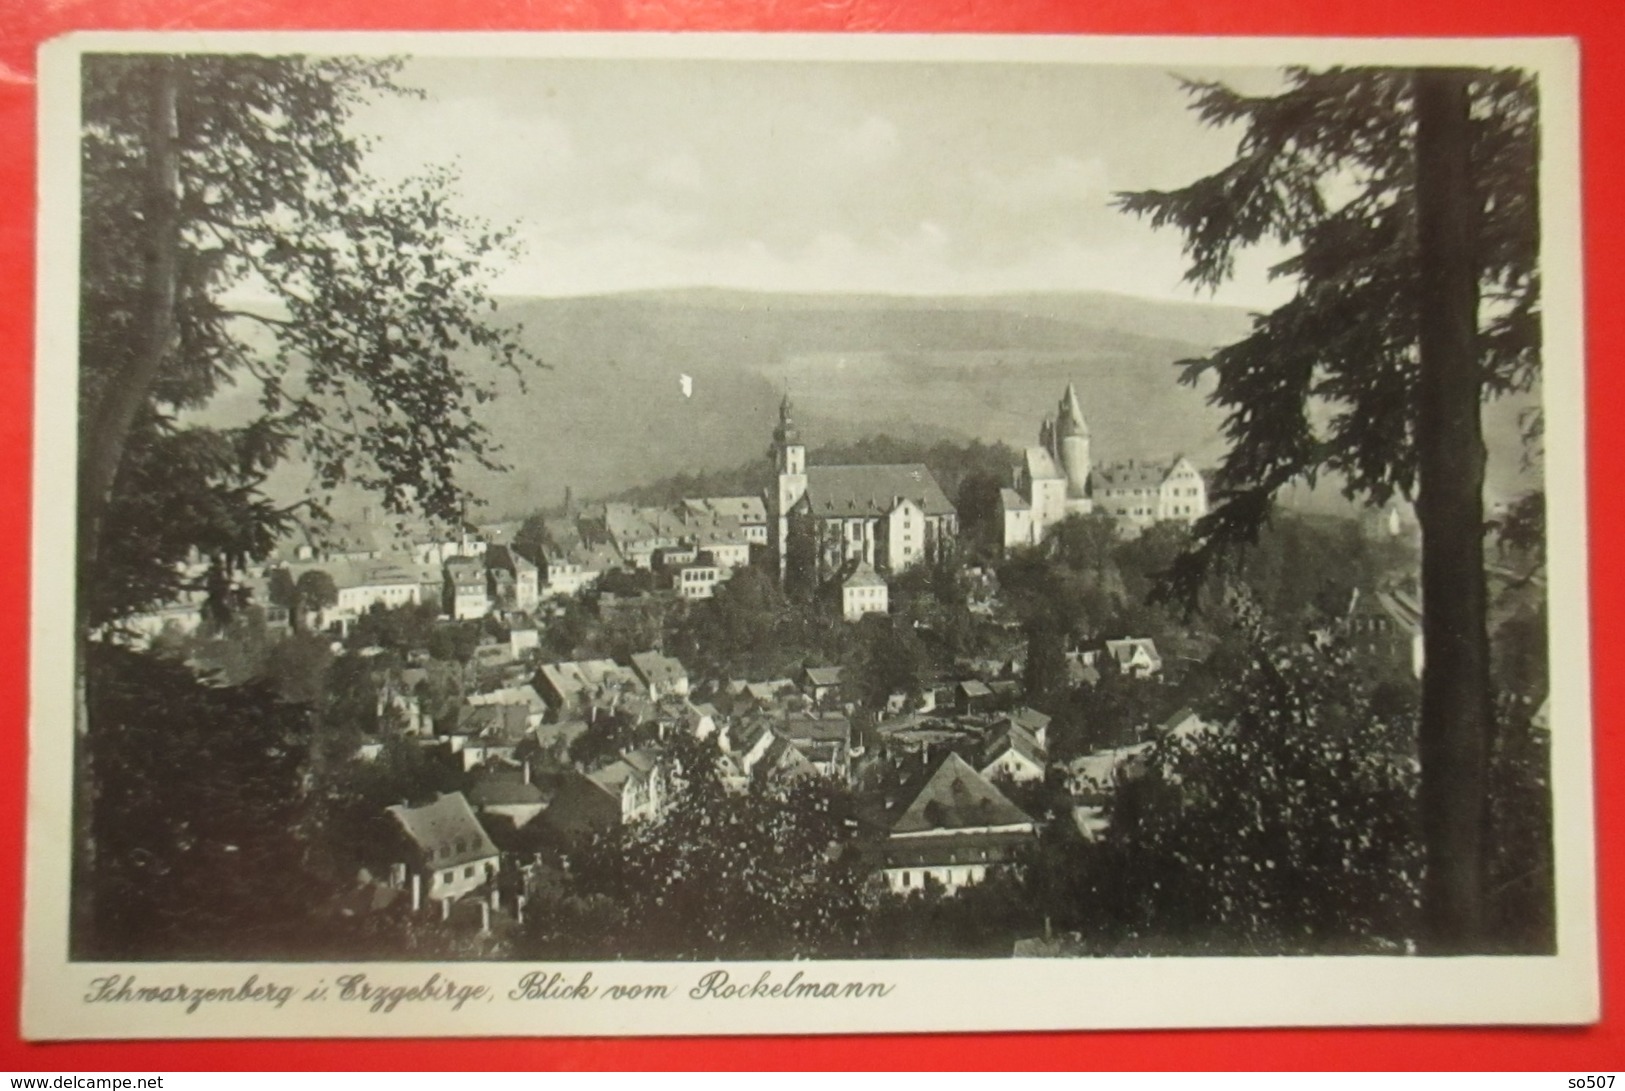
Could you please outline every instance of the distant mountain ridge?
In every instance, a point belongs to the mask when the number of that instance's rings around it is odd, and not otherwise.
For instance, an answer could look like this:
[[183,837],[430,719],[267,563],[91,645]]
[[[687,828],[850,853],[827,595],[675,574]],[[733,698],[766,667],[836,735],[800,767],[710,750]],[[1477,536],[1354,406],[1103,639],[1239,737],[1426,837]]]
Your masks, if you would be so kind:
[[[717,288],[691,288],[591,296],[502,299],[496,318],[524,325],[524,341],[549,367],[529,377],[525,390],[505,371],[492,378],[501,395],[480,409],[510,469],[500,474],[470,467],[465,476],[488,518],[516,517],[559,503],[567,486],[580,501],[623,493],[677,476],[731,471],[766,456],[780,399],[788,390],[803,437],[811,449],[884,435],[911,444],[982,442],[1020,448],[1036,442],[1040,421],[1053,410],[1066,382],[1075,382],[1088,423],[1094,460],[1160,459],[1183,453],[1205,468],[1224,455],[1223,413],[1206,403],[1210,387],[1180,386],[1176,364],[1246,336],[1251,317],[1239,308],[1155,300],[1097,292],[953,296],[766,293]],[[1515,419],[1528,398],[1494,404],[1485,414],[1491,449],[1491,492],[1503,496],[1530,485],[1521,468]],[[1293,506],[1347,511],[1325,484],[1311,496],[1301,489],[1290,499]],[[255,413],[252,395],[245,390],[211,414]],[[279,491],[296,492],[300,475],[292,468],[279,475]]]
[[[470,476],[493,511],[555,501],[569,484],[578,498],[615,493],[676,473],[730,468],[765,454],[780,397],[789,390],[802,431],[811,445],[885,435],[912,442],[972,439],[1020,446],[1032,442],[1067,381],[1076,381],[1094,435],[1097,458],[1155,457],[1183,453],[1208,463],[1222,454],[1217,413],[1205,405],[1203,392],[1179,386],[1174,364],[1245,334],[1249,317],[1242,310],[1093,293],[1042,293],[976,296],[795,295],[699,288],[592,296],[503,300],[498,317],[524,324],[526,342],[552,369],[533,378],[525,395],[509,382],[486,421],[504,445],[510,474]],[[684,396],[679,380],[690,377],[692,396]]]

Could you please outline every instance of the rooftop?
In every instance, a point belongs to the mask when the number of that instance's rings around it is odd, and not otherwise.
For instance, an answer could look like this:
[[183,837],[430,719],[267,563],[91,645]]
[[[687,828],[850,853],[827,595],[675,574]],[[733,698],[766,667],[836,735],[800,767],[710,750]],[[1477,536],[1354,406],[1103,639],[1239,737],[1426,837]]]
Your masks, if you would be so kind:
[[886,515],[900,498],[912,499],[929,516],[951,515],[956,511],[925,464],[892,464],[883,465],[809,466],[806,499],[810,513],[818,517],[878,517]]
[[447,867],[498,856],[497,850],[477,820],[465,796],[460,792],[441,794],[435,802],[416,808],[400,805],[391,806],[386,809],[399,823],[405,832],[423,851],[431,864],[437,867]]
[[951,750],[912,784],[902,797],[906,801],[890,820],[893,835],[940,830],[978,829],[1024,824],[1030,827],[1033,821],[990,782]]

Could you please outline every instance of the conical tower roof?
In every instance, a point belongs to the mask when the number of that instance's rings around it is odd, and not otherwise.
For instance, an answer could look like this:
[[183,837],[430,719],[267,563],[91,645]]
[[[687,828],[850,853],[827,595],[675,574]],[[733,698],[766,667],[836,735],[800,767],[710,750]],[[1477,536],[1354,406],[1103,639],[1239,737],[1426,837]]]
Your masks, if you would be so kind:
[[1074,385],[1070,380],[1059,404],[1056,425],[1056,434],[1061,437],[1072,435],[1088,435],[1088,430]]

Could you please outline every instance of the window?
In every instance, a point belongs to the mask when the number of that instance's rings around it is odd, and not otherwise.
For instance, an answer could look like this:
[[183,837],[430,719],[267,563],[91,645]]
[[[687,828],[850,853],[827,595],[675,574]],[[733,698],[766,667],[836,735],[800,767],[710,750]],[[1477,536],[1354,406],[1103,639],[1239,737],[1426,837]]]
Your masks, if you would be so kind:
[[474,877],[475,869],[472,865],[464,868],[464,878],[470,878]]
[[449,884],[454,881],[455,873],[448,870],[442,874],[442,884]]

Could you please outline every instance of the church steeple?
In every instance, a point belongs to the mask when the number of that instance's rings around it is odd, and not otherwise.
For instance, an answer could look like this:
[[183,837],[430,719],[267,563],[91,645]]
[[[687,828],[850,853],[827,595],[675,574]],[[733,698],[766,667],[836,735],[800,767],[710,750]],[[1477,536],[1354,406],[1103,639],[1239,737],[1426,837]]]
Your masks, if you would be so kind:
[[781,402],[779,410],[779,421],[774,431],[774,440],[776,445],[799,444],[799,434],[794,425],[792,414],[792,404],[787,391]]

